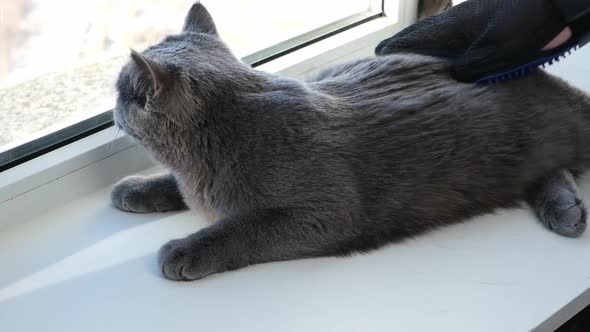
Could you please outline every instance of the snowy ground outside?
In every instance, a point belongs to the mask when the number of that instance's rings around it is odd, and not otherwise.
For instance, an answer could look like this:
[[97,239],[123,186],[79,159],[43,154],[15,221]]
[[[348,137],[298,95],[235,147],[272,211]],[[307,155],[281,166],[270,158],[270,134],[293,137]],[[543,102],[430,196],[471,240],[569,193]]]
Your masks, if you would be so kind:
[[[27,139],[43,130],[47,131],[106,110],[114,105],[114,81],[121,66],[127,59],[130,47],[139,50],[159,41],[164,36],[178,32],[182,25],[185,13],[194,0],[51,0],[0,0],[0,151],[3,145]],[[202,0],[213,15],[221,35],[230,45],[237,55],[244,56],[287,39],[356,13],[368,11],[370,0],[309,0],[287,1],[261,0]]]

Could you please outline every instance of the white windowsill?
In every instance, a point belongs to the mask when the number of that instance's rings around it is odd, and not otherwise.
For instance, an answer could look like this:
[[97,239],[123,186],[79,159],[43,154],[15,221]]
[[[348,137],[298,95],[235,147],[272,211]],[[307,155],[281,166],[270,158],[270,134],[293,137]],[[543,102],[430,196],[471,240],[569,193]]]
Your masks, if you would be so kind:
[[[160,331],[192,328],[209,331],[465,331],[528,331],[540,325],[535,331],[551,331],[590,303],[590,294],[586,291],[590,283],[590,234],[574,240],[558,236],[542,228],[527,209],[505,211],[431,233],[403,243],[391,245],[367,255],[357,255],[350,258],[326,258],[262,264],[188,283],[168,281],[162,278],[156,263],[156,250],[167,240],[188,234],[207,225],[203,219],[190,213],[137,215],[118,211],[108,205],[109,190],[105,188],[53,210],[22,225],[5,230],[0,237],[0,320],[5,331]],[[584,196],[590,198],[590,181],[586,181]]]
[[[462,224],[449,227],[371,253],[343,259],[326,258],[264,264],[213,276],[191,283],[171,282],[161,277],[156,264],[156,250],[167,240],[185,235],[207,225],[204,219],[190,212],[141,215],[120,212],[109,205],[109,186],[121,176],[154,166],[143,150],[124,136],[113,140],[114,131],[107,130],[0,174],[0,324],[5,331],[160,331],[177,330],[237,331],[551,331],[590,303],[590,263],[590,232],[578,239],[563,238],[543,229],[527,209],[503,211]],[[300,77],[329,62],[370,54],[376,41],[389,36],[394,28],[384,18],[355,30],[317,46],[316,53],[310,48],[268,65],[265,69]],[[590,92],[590,67],[583,61],[590,53],[590,47],[553,68]],[[590,200],[590,178],[583,183],[584,196]]]

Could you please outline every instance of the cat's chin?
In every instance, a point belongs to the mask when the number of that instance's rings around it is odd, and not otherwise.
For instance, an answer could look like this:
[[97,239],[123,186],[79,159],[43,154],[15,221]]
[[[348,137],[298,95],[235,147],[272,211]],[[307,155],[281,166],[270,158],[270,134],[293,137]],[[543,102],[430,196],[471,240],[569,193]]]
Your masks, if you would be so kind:
[[141,142],[141,138],[132,130],[119,123],[115,122],[115,128],[117,129],[118,133],[119,131],[131,137],[138,142]]
[[130,136],[138,142],[141,142],[141,138],[137,135],[130,131],[126,131],[124,130],[125,133]]
[[115,129],[116,127],[117,133],[121,132],[126,134],[132,137],[137,140],[139,140],[138,134],[137,136],[134,132],[134,131],[129,128],[128,127],[121,113],[114,110],[113,119]]
[[214,223],[222,218],[222,214],[212,209],[211,209],[204,207],[199,207],[196,211],[192,210],[204,219],[208,224],[212,224]]

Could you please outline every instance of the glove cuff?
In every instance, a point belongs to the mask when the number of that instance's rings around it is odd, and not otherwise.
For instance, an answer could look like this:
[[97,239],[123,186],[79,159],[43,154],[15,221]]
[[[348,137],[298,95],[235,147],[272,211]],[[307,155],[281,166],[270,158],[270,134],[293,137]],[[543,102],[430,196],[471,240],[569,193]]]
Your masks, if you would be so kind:
[[552,2],[555,7],[560,11],[563,17],[567,23],[571,23],[577,20],[590,13],[590,1],[586,0],[553,0]]
[[590,42],[590,1],[586,0],[552,0],[552,3],[556,9],[560,12],[563,18],[572,28],[580,46],[582,46]]

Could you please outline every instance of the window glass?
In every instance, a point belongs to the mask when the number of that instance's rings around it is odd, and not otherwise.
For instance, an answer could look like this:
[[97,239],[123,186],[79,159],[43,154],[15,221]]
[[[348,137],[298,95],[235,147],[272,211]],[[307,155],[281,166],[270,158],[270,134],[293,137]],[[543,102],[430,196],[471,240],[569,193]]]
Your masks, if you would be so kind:
[[[103,113],[114,105],[114,81],[131,48],[139,50],[157,42],[166,35],[178,32],[182,25],[185,14],[194,1],[187,0],[0,0],[0,165],[68,137],[55,136],[50,139],[51,134]],[[265,0],[211,0],[203,2],[214,18],[221,36],[240,57],[256,54],[252,61],[277,52],[274,45],[281,44],[284,49],[323,33],[322,26],[341,27],[381,14],[381,1],[367,0],[309,0],[287,1]],[[25,146],[33,140],[38,140],[32,147]],[[77,131],[88,130],[79,125]],[[67,135],[77,134],[70,130]],[[98,125],[97,121],[87,123]]]

